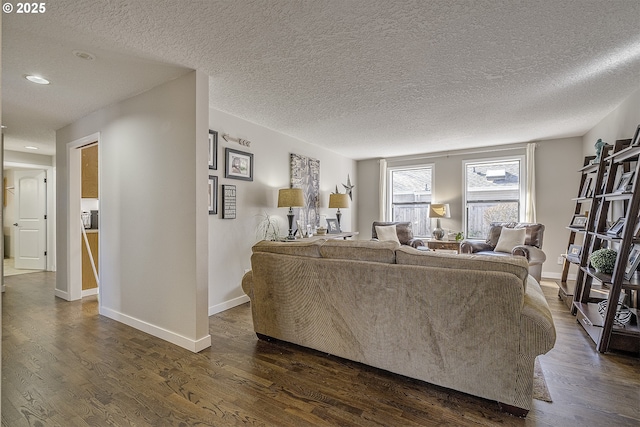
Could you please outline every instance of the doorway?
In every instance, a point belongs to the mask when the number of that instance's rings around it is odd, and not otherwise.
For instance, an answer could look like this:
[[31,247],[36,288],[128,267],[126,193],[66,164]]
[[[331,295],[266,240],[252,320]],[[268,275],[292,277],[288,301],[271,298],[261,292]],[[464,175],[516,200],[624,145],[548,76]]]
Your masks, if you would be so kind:
[[54,230],[51,226],[54,220],[53,205],[55,201],[54,176],[53,168],[47,166],[26,164],[11,162],[6,162],[4,166],[3,188],[4,194],[3,219],[4,241],[2,242],[4,251],[4,276],[28,273],[45,270],[54,271],[55,267]]
[[[82,218],[83,206],[82,181],[82,148],[97,144],[99,149],[99,132],[67,144],[66,154],[67,158],[68,211],[67,220],[67,255],[68,265],[67,292],[56,288],[56,296],[71,301],[80,299],[84,296],[100,293],[100,288],[83,289],[83,267],[82,252],[86,245],[85,235],[86,231]],[[100,276],[99,248],[102,244],[98,241],[95,246],[97,250],[95,266],[95,276]],[[99,173],[96,171],[97,184],[99,195]],[[90,266],[87,274],[93,274],[94,270]],[[94,199],[97,206],[98,197]]]

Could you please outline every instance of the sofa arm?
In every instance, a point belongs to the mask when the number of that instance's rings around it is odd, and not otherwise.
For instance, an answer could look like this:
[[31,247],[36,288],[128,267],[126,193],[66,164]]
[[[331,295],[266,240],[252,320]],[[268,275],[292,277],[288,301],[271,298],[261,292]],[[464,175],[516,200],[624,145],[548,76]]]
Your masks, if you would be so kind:
[[460,252],[462,253],[471,254],[476,252],[485,251],[493,251],[494,247],[484,241],[480,241],[464,240],[460,246]]
[[530,264],[534,265],[541,264],[546,260],[546,254],[540,249],[534,246],[519,245],[514,247],[511,253],[514,255],[524,256]]
[[423,240],[418,238],[411,238],[406,244],[414,248],[422,247],[426,246]]
[[252,271],[249,271],[243,275],[241,286],[244,292],[248,295],[251,300],[253,300],[253,282]]
[[520,332],[521,342],[520,347],[520,351],[524,353],[529,353],[535,356],[546,353],[553,348],[556,340],[556,332],[550,309],[539,284],[534,279],[529,278],[526,291],[524,297],[524,302],[521,313]]

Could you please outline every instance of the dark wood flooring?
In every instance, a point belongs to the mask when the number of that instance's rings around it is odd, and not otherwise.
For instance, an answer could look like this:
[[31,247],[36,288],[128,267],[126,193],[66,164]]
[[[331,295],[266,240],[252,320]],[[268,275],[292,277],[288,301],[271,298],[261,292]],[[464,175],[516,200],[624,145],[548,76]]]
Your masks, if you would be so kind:
[[558,343],[550,353],[540,358],[553,403],[534,400],[534,406],[526,419],[518,419],[499,411],[493,403],[290,345],[258,341],[252,329],[249,305],[245,304],[209,318],[213,346],[197,355],[97,314],[97,302],[94,296],[77,302],[66,302],[53,297],[54,273],[35,273],[5,278],[6,291],[2,299],[2,426],[17,426],[325,426],[640,426],[640,361],[633,357],[596,353],[593,344],[556,296],[557,289],[552,282],[542,283],[552,309],[558,333]]

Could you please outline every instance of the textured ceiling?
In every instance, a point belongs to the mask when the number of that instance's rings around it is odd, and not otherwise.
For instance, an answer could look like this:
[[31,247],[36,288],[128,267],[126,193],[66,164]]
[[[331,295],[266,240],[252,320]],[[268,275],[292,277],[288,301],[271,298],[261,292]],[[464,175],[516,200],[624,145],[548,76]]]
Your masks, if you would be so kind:
[[[334,1],[265,0],[209,1],[101,1],[59,0],[47,3],[47,11],[43,16],[3,14],[2,42],[3,124],[7,124],[6,147],[17,149],[27,141],[51,145],[55,130],[101,107],[145,90],[191,69],[198,69],[210,75],[210,106],[356,159],[429,152],[582,135],[640,86],[640,2],[635,0],[443,1],[338,0]],[[37,71],[54,82],[48,87],[34,87],[21,77]],[[83,61],[70,54],[76,48],[95,53],[96,61]]]

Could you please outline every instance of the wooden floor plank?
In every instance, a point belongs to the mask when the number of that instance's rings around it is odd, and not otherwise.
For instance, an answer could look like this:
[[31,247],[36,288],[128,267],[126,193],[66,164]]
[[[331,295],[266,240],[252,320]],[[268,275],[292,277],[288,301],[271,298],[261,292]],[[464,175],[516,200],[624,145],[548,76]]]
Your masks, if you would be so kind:
[[2,353],[2,426],[212,426],[240,425],[259,426],[442,426],[558,426],[562,425],[601,426],[640,426],[640,360],[625,355],[597,353],[592,342],[557,296],[555,284],[543,281],[543,289],[551,307],[558,334],[557,346],[540,360],[553,402],[534,401],[533,408],[526,419],[519,419],[499,411],[495,403],[289,344],[258,340],[253,332],[250,309],[247,303],[209,318],[213,347],[196,354],[99,315],[96,296],[73,302],[66,302],[53,297],[54,273],[34,273],[5,278],[7,290],[3,296]]

